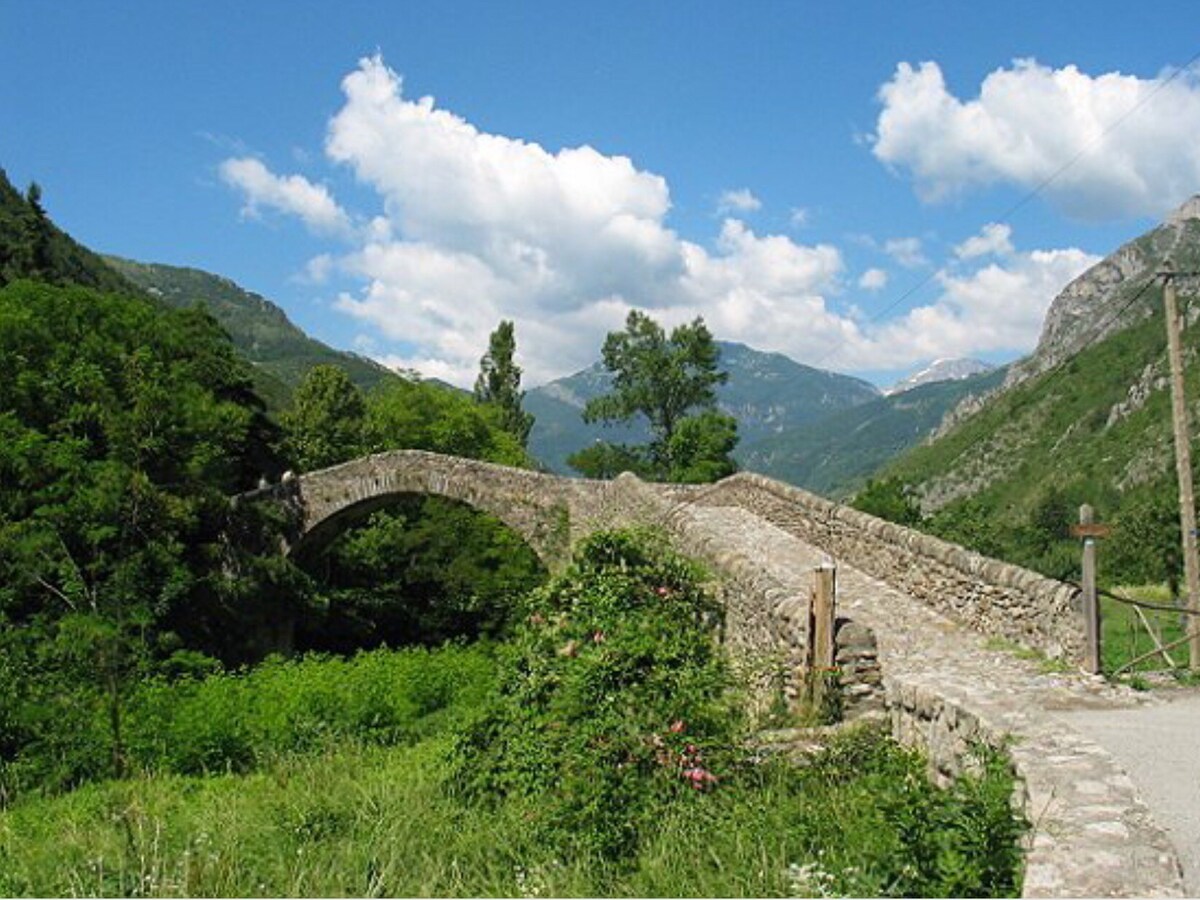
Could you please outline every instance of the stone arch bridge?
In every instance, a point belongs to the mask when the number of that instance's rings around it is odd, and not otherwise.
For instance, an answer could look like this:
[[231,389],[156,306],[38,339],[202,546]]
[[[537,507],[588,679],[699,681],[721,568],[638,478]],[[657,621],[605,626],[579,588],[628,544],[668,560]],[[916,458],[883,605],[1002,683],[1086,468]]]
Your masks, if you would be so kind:
[[627,473],[612,481],[573,479],[414,450],[378,454],[295,477],[238,499],[290,504],[295,525],[287,540],[287,553],[312,553],[346,527],[401,495],[442,495],[493,515],[520,534],[552,571],[564,565],[574,541],[598,529],[639,524],[660,526],[681,551],[705,561],[717,576],[726,609],[725,639],[731,655],[784,673],[786,692],[795,697],[797,672],[804,657],[809,600],[815,567],[832,562],[838,566],[838,613],[835,646],[848,717],[873,716],[885,719],[899,740],[924,746],[940,778],[951,778],[970,762],[969,748],[980,743],[1006,748],[1018,776],[1017,800],[1031,822],[1023,886],[1025,896],[1110,896],[1183,895],[1177,851],[1140,798],[1135,785],[1104,749],[1074,730],[1059,711],[1079,706],[1123,708],[1139,702],[1133,694],[1076,672],[1084,634],[1078,592],[1070,586],[879,519],[762,476],[744,473],[701,487],[648,484]]

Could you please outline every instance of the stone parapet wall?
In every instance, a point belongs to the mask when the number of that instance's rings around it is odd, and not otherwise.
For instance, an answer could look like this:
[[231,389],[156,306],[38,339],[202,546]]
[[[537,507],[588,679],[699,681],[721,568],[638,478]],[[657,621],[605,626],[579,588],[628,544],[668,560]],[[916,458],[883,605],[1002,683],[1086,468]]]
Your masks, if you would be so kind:
[[1082,659],[1083,626],[1078,589],[1019,567],[990,559],[924,533],[891,523],[759,475],[740,473],[692,496],[691,503],[715,506],[736,506],[756,514],[829,554],[835,560],[843,560],[918,599],[969,628],[1028,647],[1052,658],[1078,661]]
[[[646,484],[630,474],[616,480],[607,504],[614,524],[654,524],[663,528],[678,551],[708,565],[719,578],[721,597],[725,612],[725,642],[731,657],[748,677],[757,700],[765,704],[780,689],[791,705],[799,698],[808,639],[807,628],[811,585],[800,590],[786,585],[753,558],[741,552],[730,551],[722,531],[698,520],[690,503],[679,503],[680,496],[693,497],[696,492],[664,491],[660,486]],[[883,710],[883,695],[874,635],[868,628],[842,615],[835,622],[835,659],[847,718],[854,718],[872,710]]]
[[[1029,897],[1180,896],[1183,892],[1179,863],[1166,834],[1157,826],[1130,779],[1103,749],[1056,719],[1053,710],[1078,704],[1094,707],[1140,702],[1140,695],[1078,674],[1040,674],[1035,663],[988,646],[980,635],[956,626],[928,605],[845,561],[838,568],[838,611],[874,633],[892,732],[902,742],[925,749],[938,780],[945,781],[973,766],[972,744],[984,744],[1004,751],[1018,778],[1014,800],[1033,827],[1027,836],[1022,895]],[[744,556],[775,577],[779,585],[795,594],[808,590],[813,567],[821,563],[827,551],[744,509],[725,505],[693,505],[689,516],[718,540],[708,552]]]

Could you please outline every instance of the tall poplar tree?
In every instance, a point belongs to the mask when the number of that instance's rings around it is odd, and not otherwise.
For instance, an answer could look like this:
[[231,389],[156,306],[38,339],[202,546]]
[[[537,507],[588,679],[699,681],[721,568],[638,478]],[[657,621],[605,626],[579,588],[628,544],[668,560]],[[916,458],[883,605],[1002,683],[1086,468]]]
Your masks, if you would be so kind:
[[523,392],[520,387],[522,369],[513,361],[516,347],[513,321],[503,320],[489,338],[489,349],[481,360],[481,369],[474,386],[474,396],[479,403],[492,406],[499,412],[499,426],[517,438],[523,448],[527,446],[528,438],[535,417],[522,409]]

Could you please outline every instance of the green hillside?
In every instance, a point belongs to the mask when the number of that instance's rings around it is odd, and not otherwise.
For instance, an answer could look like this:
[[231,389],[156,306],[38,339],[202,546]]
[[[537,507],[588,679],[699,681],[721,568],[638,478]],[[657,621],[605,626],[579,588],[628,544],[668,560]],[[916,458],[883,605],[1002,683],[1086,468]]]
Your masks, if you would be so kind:
[[[1164,322],[1160,313],[1081,352],[1058,367],[995,396],[983,409],[931,444],[918,447],[886,467],[883,473],[915,486],[928,513],[927,527],[945,538],[1059,577],[1076,577],[1078,550],[1066,533],[1082,502],[1095,506],[1099,520],[1116,524],[1111,541],[1106,542],[1103,578],[1111,580],[1162,580],[1173,576],[1178,536]],[[1189,397],[1200,393],[1200,372],[1195,369],[1197,334],[1194,324],[1185,334],[1191,365],[1186,382]],[[1194,436],[1198,417],[1193,403],[1192,422]],[[1159,297],[1158,287],[1146,292]]]
[[[1200,271],[1200,202],[1194,197],[1157,227],[1121,247],[1067,286],[1051,303],[1035,353],[1011,366],[1002,388],[932,442],[916,447],[877,473],[890,484],[910,486],[925,514],[924,528],[983,553],[1004,558],[1057,577],[1078,577],[1078,546],[1066,534],[1082,503],[1092,504],[1100,520],[1114,525],[1111,538],[1105,544],[1100,576],[1108,581],[1159,582],[1176,578],[1179,571],[1179,532],[1165,327],[1159,270],[1168,259],[1176,272]],[[1198,317],[1187,311],[1196,280],[1186,276],[1176,282],[1185,313],[1184,350],[1188,397],[1195,398],[1200,390]],[[1200,418],[1195,401],[1191,403],[1193,441]]]
[[[1141,407],[1120,418],[1117,410],[1147,367],[1161,375],[1164,370],[1165,331],[1160,314],[1083,351],[1062,366],[999,395],[976,414],[936,442],[916,448],[887,468],[887,473],[919,485],[927,507],[937,509],[966,497],[990,498],[998,516],[1012,516],[1028,510],[1037,494],[1056,486],[1091,495],[1106,506],[1115,503],[1122,491],[1156,477],[1171,461],[1169,395],[1162,389],[1152,390]],[[1192,377],[1193,386],[1200,386],[1200,377]]]
[[108,292],[139,293],[128,280],[104,263],[101,257],[79,244],[52,222],[40,203],[40,191],[34,184],[23,194],[12,185],[3,169],[0,169],[0,286],[21,278],[27,278],[57,284],[76,284]]
[[738,461],[749,470],[761,472],[830,497],[843,497],[854,492],[870,475],[894,457],[923,441],[964,397],[988,393],[1003,381],[1006,370],[1000,369],[962,379],[927,384],[828,415],[822,419],[742,446]]
[[364,357],[331,348],[307,335],[290,321],[280,307],[259,295],[245,290],[229,279],[195,269],[137,262],[110,256],[104,259],[121,275],[172,307],[186,307],[199,302],[207,308],[230,335],[239,353],[276,384],[269,389],[269,398],[277,405],[299,382],[313,366],[333,363],[344,369],[360,388],[369,389],[394,376],[388,369]]

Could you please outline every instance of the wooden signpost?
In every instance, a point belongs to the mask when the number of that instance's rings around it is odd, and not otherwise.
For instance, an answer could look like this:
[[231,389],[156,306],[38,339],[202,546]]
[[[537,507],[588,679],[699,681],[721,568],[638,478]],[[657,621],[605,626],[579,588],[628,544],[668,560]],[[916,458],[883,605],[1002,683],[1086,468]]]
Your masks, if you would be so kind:
[[827,701],[835,660],[835,649],[834,636],[836,616],[836,567],[827,563],[814,569],[814,581],[809,609],[806,657],[808,701],[812,710],[822,711]]

